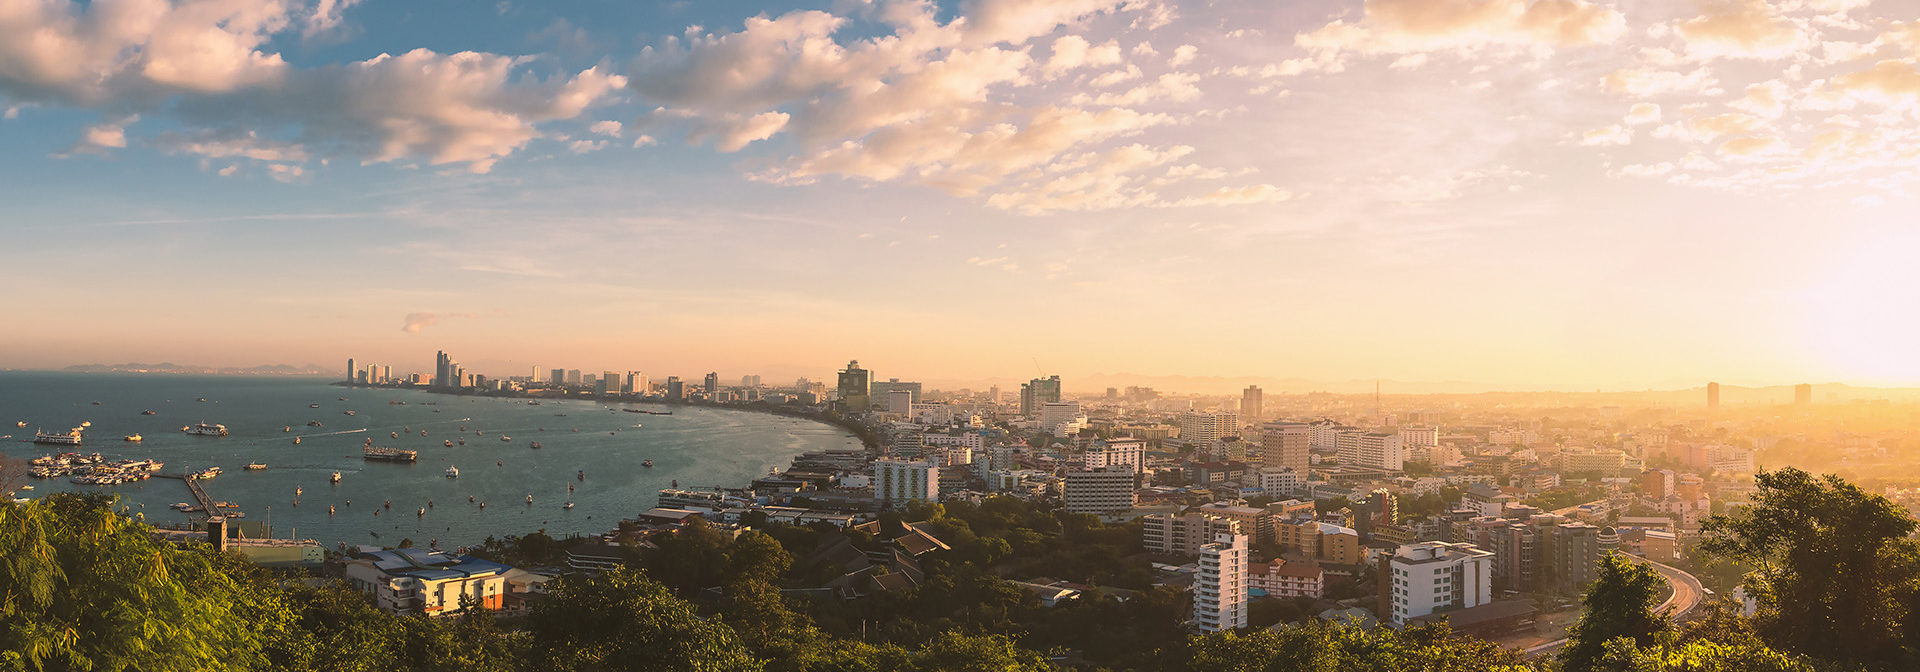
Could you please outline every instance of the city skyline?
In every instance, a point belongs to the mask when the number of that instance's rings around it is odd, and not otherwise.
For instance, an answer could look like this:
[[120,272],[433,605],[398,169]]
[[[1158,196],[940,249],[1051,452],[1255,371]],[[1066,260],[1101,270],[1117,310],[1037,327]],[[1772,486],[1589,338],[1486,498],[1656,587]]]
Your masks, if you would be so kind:
[[387,363],[441,347],[502,373],[563,355],[640,370],[823,376],[851,356],[925,380],[1025,379],[1034,360],[1071,381],[1106,373],[1246,379],[1464,381],[1489,385],[1640,389],[1690,381],[1920,385],[1920,355],[1905,347],[1920,282],[1904,255],[1920,241],[1908,225],[1920,94],[1920,8],[1882,1],[1566,2],[1557,15],[1516,0],[1459,0],[1431,13],[1412,0],[1197,6],[1136,0],[714,4],[682,3],[586,14],[534,4],[237,1],[165,3],[142,15],[109,3],[37,3],[0,24],[0,125],[10,149],[0,163],[12,215],[0,227],[16,257],[16,279],[0,306],[58,328],[13,329],[0,336],[0,368],[52,368],[94,362],[169,361],[225,366],[332,361],[342,350]]

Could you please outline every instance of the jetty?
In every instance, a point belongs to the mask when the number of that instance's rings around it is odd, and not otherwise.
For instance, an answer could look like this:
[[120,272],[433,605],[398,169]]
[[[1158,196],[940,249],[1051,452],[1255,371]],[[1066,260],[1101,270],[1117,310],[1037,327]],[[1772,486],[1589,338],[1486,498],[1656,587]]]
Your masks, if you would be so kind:
[[221,508],[238,509],[236,505],[218,503],[212,499],[202,486],[198,477],[191,474],[162,474],[158,477],[181,480],[185,483],[197,504],[184,510],[189,513],[198,513],[209,516],[216,515],[225,515],[235,517],[244,517],[244,514],[236,510],[232,511],[222,512]]

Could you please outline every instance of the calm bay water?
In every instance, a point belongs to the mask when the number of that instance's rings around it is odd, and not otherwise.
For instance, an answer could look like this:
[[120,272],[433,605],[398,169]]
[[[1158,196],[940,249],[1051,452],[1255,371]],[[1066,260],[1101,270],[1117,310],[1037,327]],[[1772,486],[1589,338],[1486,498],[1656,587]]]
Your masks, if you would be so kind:
[[[342,388],[314,379],[0,372],[0,437],[0,453],[25,459],[74,448],[28,444],[35,429],[62,430],[91,421],[81,452],[98,452],[109,459],[148,458],[164,461],[163,474],[218,465],[225,473],[203,484],[213,499],[239,504],[248,520],[271,521],[277,536],[315,539],[331,547],[339,542],[393,545],[402,538],[449,547],[543,529],[549,534],[600,533],[655,504],[657,490],[677,480],[681,487],[741,486],[804,451],[859,446],[858,440],[837,427],[782,416],[696,407],[639,405],[635,408],[674,411],[672,417],[627,413],[598,402],[477,398],[409,391]],[[82,486],[58,478],[32,481],[28,497],[69,490],[111,492],[156,525],[188,521],[169,505],[192,499],[182,481],[158,478],[121,486]],[[420,451],[414,465],[364,461],[360,450],[369,436],[379,445]],[[204,421],[228,426],[227,437],[186,436],[180,427]],[[268,464],[265,471],[242,471],[248,461]],[[142,434],[142,443],[125,443],[123,435]],[[447,466],[459,467],[459,478],[444,477]],[[575,509],[564,510],[570,483]],[[328,483],[333,471],[342,473],[342,483]],[[425,517],[415,513],[433,501]]]

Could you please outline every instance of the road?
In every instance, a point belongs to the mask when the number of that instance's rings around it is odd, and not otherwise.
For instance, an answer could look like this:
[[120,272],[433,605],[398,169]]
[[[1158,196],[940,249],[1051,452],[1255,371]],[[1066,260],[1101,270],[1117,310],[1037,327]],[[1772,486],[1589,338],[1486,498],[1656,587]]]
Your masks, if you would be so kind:
[[[1621,557],[1650,566],[1664,578],[1669,587],[1669,594],[1654,610],[1666,611],[1669,617],[1676,621],[1684,620],[1705,601],[1705,589],[1696,577],[1680,569],[1644,558],[1622,553]],[[1551,656],[1569,641],[1563,637],[1558,639],[1523,649],[1523,653],[1530,658]]]

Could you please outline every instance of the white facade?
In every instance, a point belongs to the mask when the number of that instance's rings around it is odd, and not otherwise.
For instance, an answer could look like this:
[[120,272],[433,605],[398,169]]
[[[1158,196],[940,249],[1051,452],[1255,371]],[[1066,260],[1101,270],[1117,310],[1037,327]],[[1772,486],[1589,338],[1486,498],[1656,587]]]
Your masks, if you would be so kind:
[[1237,436],[1239,432],[1239,415],[1229,412],[1188,412],[1180,415],[1180,440],[1188,444],[1205,447],[1213,444],[1223,437]]
[[910,390],[896,389],[888,392],[886,397],[887,411],[906,415],[911,413],[914,395]]
[[1437,426],[1424,426],[1404,425],[1398,428],[1403,445],[1410,448],[1415,447],[1430,447],[1437,446],[1439,442],[1439,430]]
[[1136,439],[1095,440],[1083,455],[1083,468],[1090,470],[1118,467],[1130,469],[1137,474],[1144,465],[1144,443]]
[[937,500],[939,496],[938,478],[939,466],[935,462],[920,461],[879,460],[874,463],[874,495],[876,499],[892,501],[923,500]]
[[1078,401],[1072,402],[1047,402],[1040,409],[1040,425],[1043,431],[1056,437],[1070,436],[1086,426],[1087,417],[1082,411]]
[[1297,473],[1290,468],[1270,467],[1263,467],[1257,473],[1257,486],[1273,497],[1294,496],[1304,493],[1306,480],[1302,473]]
[[1247,536],[1242,534],[1221,534],[1215,538],[1215,542],[1201,547],[1197,573],[1193,585],[1193,623],[1202,633],[1208,633],[1241,628],[1248,626],[1248,587],[1246,578],[1249,541]]
[[1469,544],[1431,541],[1405,545],[1398,548],[1390,562],[1392,607],[1388,623],[1401,628],[1411,619],[1435,613],[1478,606],[1492,602],[1492,571],[1494,554]]
[[1063,492],[1067,512],[1097,515],[1132,509],[1136,502],[1135,491],[1135,472],[1130,468],[1123,467],[1099,470],[1067,472]]
[[1404,461],[1404,449],[1399,434],[1391,432],[1378,432],[1359,430],[1348,430],[1340,433],[1337,443],[1339,460],[1342,466],[1355,466],[1397,472],[1402,470]]
[[1350,429],[1330,420],[1322,420],[1310,423],[1310,445],[1314,448],[1330,449],[1336,447],[1339,433],[1343,430]]

